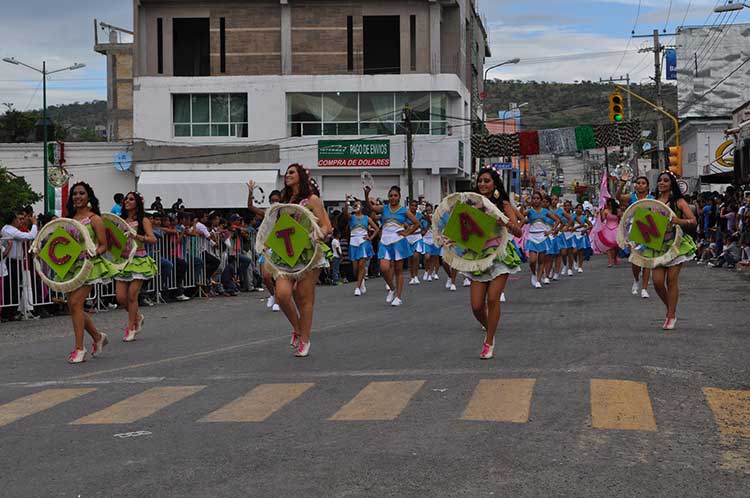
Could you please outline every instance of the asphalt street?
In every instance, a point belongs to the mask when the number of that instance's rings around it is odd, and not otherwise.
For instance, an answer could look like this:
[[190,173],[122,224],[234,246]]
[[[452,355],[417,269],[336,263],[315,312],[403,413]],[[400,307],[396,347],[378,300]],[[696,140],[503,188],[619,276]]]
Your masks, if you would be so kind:
[[95,314],[95,322],[114,339],[102,357],[73,367],[65,362],[73,343],[68,317],[0,325],[0,496],[9,498],[68,497],[521,497],[745,497],[750,496],[750,365],[748,314],[750,279],[731,271],[685,265],[676,331],[663,332],[664,309],[651,288],[652,300],[632,296],[629,264],[607,270],[604,258],[597,258],[585,272],[533,290],[527,269],[509,283],[493,360],[479,361],[483,332],[470,314],[468,289],[448,292],[441,281],[406,287],[403,307],[387,307],[382,280],[370,279],[366,296],[354,298],[352,285],[318,288],[310,358],[295,358],[288,344],[290,328],[281,314],[268,311],[261,293],[144,308],[145,328],[135,343],[120,343],[125,312]]

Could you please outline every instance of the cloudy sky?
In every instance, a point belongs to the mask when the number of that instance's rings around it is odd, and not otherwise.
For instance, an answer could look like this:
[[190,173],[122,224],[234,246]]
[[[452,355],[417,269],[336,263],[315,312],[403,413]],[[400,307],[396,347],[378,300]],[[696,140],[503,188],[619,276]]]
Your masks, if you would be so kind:
[[[639,48],[649,45],[649,40],[629,38],[634,26],[637,33],[650,33],[656,28],[672,33],[678,25],[719,24],[729,20],[728,16],[711,14],[713,7],[729,0],[540,0],[523,2],[518,0],[478,0],[480,10],[486,18],[492,49],[491,64],[518,57],[522,59],[521,64],[499,68],[491,73],[494,78],[572,82],[578,80],[596,80],[630,72],[634,81],[645,81],[653,70],[652,54],[636,52]],[[82,62],[88,67],[73,72],[65,71],[52,76],[48,88],[48,102],[55,104],[106,98],[105,58],[93,52],[93,18],[132,29],[132,0],[67,0],[63,9],[58,0],[25,0],[21,2],[4,2],[0,34],[0,58],[12,56],[37,67],[46,58],[50,70]],[[10,102],[21,110],[41,107],[41,83],[33,71],[0,62],[0,103]],[[733,22],[750,22],[750,11],[738,14]],[[673,39],[665,37],[667,44]]]

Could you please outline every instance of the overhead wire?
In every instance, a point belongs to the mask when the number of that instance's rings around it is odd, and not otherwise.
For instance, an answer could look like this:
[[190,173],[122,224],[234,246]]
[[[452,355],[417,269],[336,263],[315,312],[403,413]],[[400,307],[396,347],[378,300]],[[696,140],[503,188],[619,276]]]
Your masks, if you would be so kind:
[[625,50],[623,51],[622,56],[618,64],[610,76],[611,77],[615,75],[622,65],[632,42],[639,19],[642,4],[642,0],[638,0],[637,11],[633,27],[631,31],[631,35],[628,39]]

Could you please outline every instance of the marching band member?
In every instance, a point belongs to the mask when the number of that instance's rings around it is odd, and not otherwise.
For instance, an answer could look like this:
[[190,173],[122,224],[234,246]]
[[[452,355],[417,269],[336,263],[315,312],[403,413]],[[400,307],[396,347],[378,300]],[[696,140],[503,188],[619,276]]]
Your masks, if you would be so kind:
[[[281,275],[276,279],[275,294],[276,300],[293,328],[291,345],[296,348],[294,356],[301,357],[309,356],[310,344],[310,338],[313,319],[316,287],[322,268],[326,268],[330,265],[323,255],[301,278],[294,279]],[[308,171],[302,166],[298,164],[292,164],[288,168],[284,177],[285,186],[281,193],[280,203],[297,204],[310,210],[317,219],[324,237],[330,236],[333,230],[330,220],[321,200],[315,193]],[[317,244],[324,244],[321,240]]]
[[[366,201],[370,203],[371,210],[376,213],[381,214],[381,235],[378,254],[380,262],[381,272],[389,290],[386,303],[399,307],[403,302],[401,298],[403,290],[403,269],[404,261],[410,257],[412,253],[406,237],[421,227],[415,215],[401,205],[401,192],[399,186],[391,186],[388,195],[388,202],[382,206],[369,201],[369,189],[365,189]],[[406,219],[411,221],[410,228],[406,227]]]
[[[640,176],[636,178],[633,185],[634,191],[629,195],[623,194],[623,190],[626,183],[630,178],[630,173],[625,173],[620,179],[618,183],[618,189],[615,197],[618,199],[623,209],[625,209],[631,204],[643,199],[653,199],[654,197],[649,193],[650,185],[649,179],[645,176]],[[631,263],[631,268],[634,279],[634,282],[631,288],[631,294],[638,296],[639,286],[641,298],[649,298],[648,287],[651,270],[647,268],[643,268]],[[642,277],[642,286],[641,283],[641,275]]]
[[144,282],[154,277],[157,270],[155,261],[148,254],[145,248],[145,244],[155,244],[156,240],[150,220],[145,218],[143,198],[138,192],[129,192],[124,199],[122,214],[129,226],[135,229],[137,233],[134,237],[138,248],[132,261],[115,277],[117,302],[122,307],[128,310],[129,319],[123,338],[123,342],[132,342],[141,331],[144,321],[144,317],[139,311],[139,296],[141,288]]
[[[494,357],[495,337],[499,323],[501,312],[500,300],[505,288],[509,274],[518,272],[521,268],[521,259],[509,241],[506,248],[506,256],[501,260],[498,255],[489,268],[481,272],[463,273],[471,282],[470,290],[472,311],[476,319],[487,330],[480,356],[481,359],[489,359]],[[480,172],[478,177],[475,191],[487,198],[501,210],[508,219],[507,224],[498,218],[496,226],[498,230],[503,226],[513,235],[520,236],[521,232],[515,209],[510,202],[502,181],[496,171],[491,168],[483,168]],[[492,247],[493,242],[496,246],[500,237],[494,237],[488,241],[486,247]]]
[[425,258],[424,264],[425,266],[425,271],[423,276],[423,280],[428,281],[433,281],[433,274],[437,273],[440,262],[440,247],[435,245],[432,230],[432,221],[433,207],[430,203],[425,206],[425,212],[423,216],[422,224],[423,242]]
[[[663,330],[673,330],[676,323],[676,310],[679,298],[679,275],[684,262],[691,260],[697,249],[696,245],[691,236],[683,232],[678,255],[670,261],[658,266],[653,269],[653,282],[657,293],[667,309]],[[670,207],[675,214],[670,222],[686,229],[694,229],[697,225],[697,220],[680,190],[677,180],[673,173],[666,171],[659,175],[657,183],[657,199]]]
[[584,214],[583,205],[581,204],[576,205],[574,220],[575,224],[575,234],[573,239],[576,249],[574,261],[574,269],[579,273],[583,273],[584,251],[591,247],[588,234],[592,227],[589,217]]
[[526,219],[529,226],[529,234],[525,248],[528,254],[529,260],[529,265],[532,272],[531,283],[536,288],[542,288],[542,282],[549,284],[549,280],[544,273],[544,269],[545,255],[549,249],[547,237],[557,223],[556,216],[550,214],[549,210],[542,206],[543,198],[541,192],[534,192],[532,196],[532,204],[525,214]]
[[[84,329],[93,338],[92,356],[99,356],[109,341],[107,335],[96,328],[91,317],[84,311],[84,304],[94,285],[98,283],[107,283],[117,274],[117,270],[102,256],[108,249],[105,227],[100,215],[99,201],[96,197],[92,188],[87,183],[79,182],[72,186],[66,207],[67,215],[84,225],[96,245],[96,254],[92,259],[94,268],[82,286],[68,293],[67,300],[75,336],[75,347],[68,357],[68,363],[74,364],[86,361],[88,352],[84,346]],[[83,264],[83,260],[79,260],[69,271],[70,274],[77,273]]]
[[350,215],[348,211],[348,204],[344,207],[343,215],[348,218],[348,222],[350,233],[349,254],[349,258],[353,266],[353,272],[357,279],[357,286],[354,292],[354,296],[360,296],[366,293],[365,278],[365,273],[370,260],[374,255],[371,239],[377,236],[379,229],[378,225],[369,217],[362,213],[362,203],[358,200],[354,200],[352,207],[353,213]]
[[[418,211],[418,203],[416,199],[409,202],[409,210],[415,217],[419,223],[418,228],[411,234],[406,237],[410,247],[412,254],[409,259],[409,270],[411,278],[408,285],[419,285],[420,283],[418,276],[420,257],[424,252],[422,229],[422,225],[423,217],[422,213]],[[407,219],[407,226],[412,225],[411,221]]]
[[[275,289],[274,280],[265,265],[264,256],[261,254],[258,258],[258,263],[261,267],[261,274],[264,286],[268,291],[270,295],[267,300],[266,306],[274,312],[280,311],[280,307],[275,300]],[[257,184],[251,180],[247,183],[248,189],[248,193],[247,208],[255,215],[258,220],[262,220],[265,215],[265,209],[254,206],[254,191]],[[273,190],[269,195],[269,203],[272,205],[280,202],[281,192],[277,190]]]

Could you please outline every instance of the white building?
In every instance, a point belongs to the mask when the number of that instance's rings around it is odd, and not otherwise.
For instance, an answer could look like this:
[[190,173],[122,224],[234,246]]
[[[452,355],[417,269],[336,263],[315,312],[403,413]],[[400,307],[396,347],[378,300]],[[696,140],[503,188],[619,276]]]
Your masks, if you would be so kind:
[[361,193],[361,172],[368,171],[375,177],[377,196],[384,197],[389,186],[399,185],[407,196],[406,143],[401,113],[407,103],[413,111],[414,147],[413,192],[435,202],[471,176],[470,135],[477,95],[482,89],[482,65],[487,52],[485,32],[472,0],[436,1],[352,1],[212,2],[135,0],[135,31],[133,101],[134,171],[147,202],[159,194],[167,205],[180,196],[188,206],[212,208],[244,206],[247,196],[246,181],[254,178],[266,192],[281,187],[282,175],[290,163],[301,163],[310,169],[327,203],[341,203],[347,193]]

